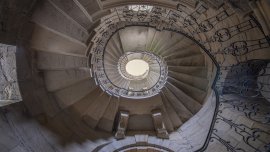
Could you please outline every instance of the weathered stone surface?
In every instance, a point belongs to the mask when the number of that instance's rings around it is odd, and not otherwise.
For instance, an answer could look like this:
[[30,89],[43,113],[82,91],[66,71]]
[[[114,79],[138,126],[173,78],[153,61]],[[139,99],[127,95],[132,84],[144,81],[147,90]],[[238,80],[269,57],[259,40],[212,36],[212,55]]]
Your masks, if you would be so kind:
[[19,33],[22,32],[21,27],[28,21],[29,17],[32,12],[33,7],[35,3],[35,0],[22,0],[24,1],[16,0],[1,0],[0,3],[0,41],[1,43],[10,44],[16,44],[16,41],[18,38]]
[[76,22],[69,16],[64,13],[54,4],[51,1],[47,0],[39,3],[38,7],[35,12],[33,16],[33,22],[42,26],[65,37],[71,39],[71,40],[80,42],[85,43],[89,35],[88,34],[87,30],[82,27],[81,25]]
[[4,106],[13,103],[18,102],[22,100],[21,97],[20,93],[17,79],[16,66],[16,58],[15,54],[16,48],[15,46],[10,46],[2,44],[0,44],[0,106]]

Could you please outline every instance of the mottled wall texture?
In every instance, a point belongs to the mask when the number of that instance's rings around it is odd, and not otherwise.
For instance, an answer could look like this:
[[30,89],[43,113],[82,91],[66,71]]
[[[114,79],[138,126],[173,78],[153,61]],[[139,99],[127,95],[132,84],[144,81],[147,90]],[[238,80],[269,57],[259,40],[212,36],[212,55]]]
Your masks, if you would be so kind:
[[16,69],[16,58],[15,54],[16,50],[16,47],[2,44],[0,44],[0,107],[3,106],[13,103],[18,102],[22,100],[21,97],[18,85]]

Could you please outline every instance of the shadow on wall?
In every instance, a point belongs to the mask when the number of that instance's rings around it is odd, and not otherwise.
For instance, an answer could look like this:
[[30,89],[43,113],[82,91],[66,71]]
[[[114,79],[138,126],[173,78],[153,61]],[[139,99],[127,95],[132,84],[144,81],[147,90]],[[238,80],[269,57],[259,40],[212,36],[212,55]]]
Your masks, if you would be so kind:
[[[35,119],[28,113],[26,107],[21,103],[17,103],[0,109],[0,129],[1,133],[0,144],[1,152],[15,151],[36,152],[36,151],[41,152],[74,151],[88,151],[106,143],[106,138],[101,138],[104,140],[91,140],[83,139],[77,135],[76,135],[68,128],[60,122],[56,122],[52,125],[47,123],[46,122],[46,118],[41,115],[36,117]],[[57,125],[57,130],[53,125]]]

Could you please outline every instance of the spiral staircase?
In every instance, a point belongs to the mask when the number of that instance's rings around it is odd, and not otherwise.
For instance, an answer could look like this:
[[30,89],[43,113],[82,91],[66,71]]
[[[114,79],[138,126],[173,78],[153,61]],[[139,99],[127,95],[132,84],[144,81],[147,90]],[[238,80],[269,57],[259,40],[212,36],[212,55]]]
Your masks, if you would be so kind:
[[[267,149],[267,141],[270,139],[268,121],[258,125],[258,121],[250,122],[239,112],[244,112],[250,107],[242,104],[252,102],[252,99],[244,99],[245,96],[263,95],[255,99],[266,106],[262,108],[267,120],[269,112],[267,91],[268,81],[267,77],[269,53],[269,37],[261,31],[268,27],[247,13],[245,3],[239,11],[238,5],[230,5],[238,2],[219,2],[210,0],[198,1],[168,1],[156,0],[152,1],[114,0],[42,0],[23,7],[25,11],[25,17],[30,21],[20,26],[21,30],[18,34],[16,58],[17,66],[18,79],[17,94],[21,93],[23,104],[6,109],[14,114],[7,114],[4,108],[3,122],[0,118],[0,128],[11,128],[19,140],[20,146],[9,149],[2,146],[5,151],[42,151],[51,152],[74,151],[83,152],[87,151],[100,152],[120,151],[127,152],[140,151],[144,152],[151,151],[163,152],[180,151],[241,151],[243,144],[249,145],[253,151],[260,152]],[[251,73],[253,69],[262,71],[260,75],[253,71],[256,76],[250,76],[248,81],[253,85],[251,89],[248,83],[242,84],[241,78]],[[244,114],[253,121],[253,116],[262,118],[256,104],[251,103],[254,112]],[[16,127],[20,120],[27,121],[22,128]],[[236,135],[225,131],[235,128]],[[242,76],[235,82],[235,74]],[[252,80],[259,75],[258,83]],[[234,104],[236,100],[241,100],[241,104]],[[232,91],[241,93],[232,96]],[[259,94],[257,86],[263,88]],[[220,125],[222,121],[230,125]],[[21,1],[17,9],[23,6]],[[0,50],[7,48],[0,45]],[[265,63],[255,62],[260,59]],[[232,100],[233,106],[227,105]],[[247,138],[242,133],[249,134]],[[2,145],[0,136],[0,150]],[[253,143],[259,139],[260,143]],[[247,131],[256,131],[252,134]],[[27,15],[28,10],[31,15]],[[2,74],[0,78],[2,84]],[[227,110],[231,108],[233,112]],[[258,146],[254,148],[253,144]]]
[[[53,121],[63,122],[63,117],[68,117],[67,124],[73,131],[86,138],[93,138],[94,131],[97,136],[105,137],[115,133],[117,134],[118,125],[121,121],[120,117],[122,112],[128,112],[128,123],[124,126],[126,135],[147,134],[152,135],[156,135],[162,138],[169,138],[169,133],[176,130],[184,123],[197,113],[201,108],[209,91],[211,84],[208,77],[208,66],[212,64],[210,59],[196,43],[182,34],[169,31],[159,31],[154,28],[139,26],[130,26],[116,31],[107,43],[104,51],[103,60],[103,67],[104,73],[97,73],[98,69],[94,62],[94,53],[88,53],[91,45],[93,44],[95,37],[91,38],[94,33],[88,33],[89,21],[85,14],[85,10],[80,7],[70,8],[60,1],[53,1],[49,0],[39,4],[40,8],[35,12],[32,20],[34,29],[30,45],[33,51],[34,57],[33,59],[36,70],[41,74],[44,79],[44,85],[49,95],[48,99],[42,103],[45,114],[52,117]],[[136,59],[146,62],[149,66],[149,70],[142,76],[131,76],[126,69],[127,63]],[[108,87],[104,85],[104,81],[108,81],[120,90],[120,93],[110,92]],[[160,123],[164,125],[165,135],[156,134],[157,128],[156,123]],[[162,118],[156,122],[153,117],[155,112],[160,113]],[[62,28],[63,22],[72,27]],[[106,79],[101,80],[100,76],[106,74]],[[77,127],[71,125],[69,121],[75,122]],[[90,46],[86,45],[90,40]],[[115,138],[122,138],[125,136],[117,137]]]
[[[86,57],[79,57],[75,55],[65,55],[60,52],[54,53],[48,52],[47,50],[37,51],[37,60],[38,70],[43,74],[46,88],[55,98],[61,110],[67,110],[84,122],[90,127],[94,129],[96,128],[110,132],[113,132],[113,124],[118,111],[129,111],[130,115],[129,122],[128,131],[154,131],[154,127],[152,122],[151,111],[157,109],[162,111],[166,127],[169,131],[173,131],[198,112],[203,104],[209,86],[209,82],[207,78],[207,65],[206,60],[200,49],[194,42],[182,35],[169,32],[161,32],[151,28],[139,27],[135,26],[133,27],[128,27],[117,32],[110,40],[107,45],[104,57],[104,67],[110,81],[111,81],[120,88],[133,88],[138,90],[147,87],[149,88],[157,82],[154,80],[159,78],[159,72],[156,63],[151,64],[154,60],[142,53],[144,52],[155,54],[166,61],[168,70],[167,82],[159,93],[149,98],[134,97],[130,99],[126,97],[114,96],[103,91],[95,82],[95,78],[91,77]],[[131,51],[137,51],[126,60],[141,59],[149,63],[150,68],[149,72],[144,80],[133,81],[121,76],[121,71],[118,70],[118,61],[125,53]],[[41,46],[33,44],[34,50],[42,50]],[[58,50],[65,50],[63,47]]]

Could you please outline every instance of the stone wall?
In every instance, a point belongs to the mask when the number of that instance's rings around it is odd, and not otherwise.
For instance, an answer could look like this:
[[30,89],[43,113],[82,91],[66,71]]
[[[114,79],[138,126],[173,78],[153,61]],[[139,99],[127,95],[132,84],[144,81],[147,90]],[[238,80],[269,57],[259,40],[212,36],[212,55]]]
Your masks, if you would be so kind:
[[15,45],[17,41],[20,37],[23,34],[30,34],[28,33],[24,33],[26,31],[22,31],[21,28],[25,26],[25,25],[28,21],[30,16],[31,16],[32,10],[35,5],[35,0],[1,0],[0,3],[0,42],[2,43]]
[[16,64],[16,55],[15,57],[16,47],[14,46],[10,46],[2,44],[0,44],[0,107],[3,106],[13,103],[18,102],[22,100],[20,93],[20,92],[17,79]]
[[215,120],[215,125],[208,145],[206,151],[212,152],[221,151],[229,151],[236,152],[234,151],[253,152],[268,152],[270,149],[270,140],[269,113],[269,103],[264,99],[253,99],[241,98],[238,96],[233,95],[224,95],[219,106],[219,111]]
[[[40,124],[33,118],[29,117],[29,113],[27,113],[22,103],[19,103],[0,109],[0,130],[1,134],[0,139],[0,151],[3,152],[87,152],[85,151],[91,152],[97,145],[93,142],[89,141],[85,141],[81,144],[70,141],[66,141],[62,140],[58,135],[51,130]],[[62,131],[66,130],[62,127]],[[100,140],[99,144],[103,144]]]

